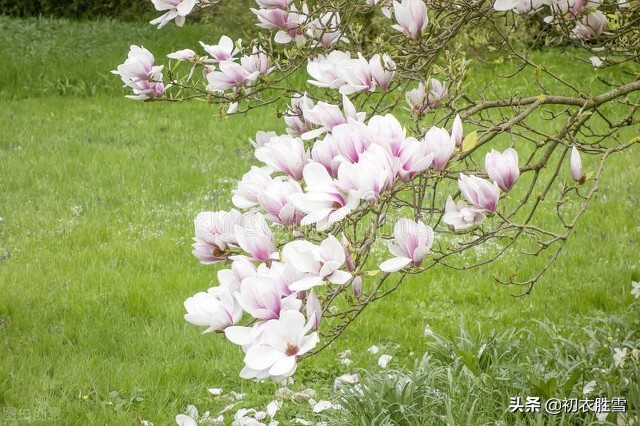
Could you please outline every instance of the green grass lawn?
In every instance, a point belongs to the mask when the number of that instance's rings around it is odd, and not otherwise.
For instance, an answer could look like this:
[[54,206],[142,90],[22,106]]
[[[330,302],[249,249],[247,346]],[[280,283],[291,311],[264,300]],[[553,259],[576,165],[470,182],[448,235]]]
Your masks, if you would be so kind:
[[[182,319],[184,299],[215,284],[216,267],[202,267],[190,253],[194,217],[199,211],[231,208],[230,193],[252,159],[248,139],[258,130],[283,130],[283,124],[267,109],[254,111],[251,115],[219,120],[217,108],[202,104],[144,104],[124,99],[119,79],[108,72],[125,59],[129,44],[143,44],[159,55],[195,45],[200,40],[217,41],[220,32],[201,25],[188,26],[182,33],[172,26],[159,32],[149,26],[113,22],[81,23],[40,20],[19,21],[0,19],[0,96],[0,294],[0,409],[48,410],[53,424],[135,424],[144,419],[157,425],[168,424],[190,404],[216,413],[229,403],[206,392],[211,386],[248,394],[240,407],[264,409],[278,387],[272,383],[255,384],[237,377],[242,364],[242,351],[219,336],[205,334]],[[561,326],[599,313],[620,315],[632,301],[630,280],[638,271],[640,191],[639,148],[611,159],[598,196],[574,233],[563,254],[528,297],[513,298],[516,289],[499,286],[492,278],[494,273],[509,274],[511,266],[500,263],[467,273],[441,269],[406,280],[400,289],[378,305],[370,307],[331,348],[302,364],[292,389],[313,388],[326,398],[336,375],[375,367],[377,359],[366,351],[373,344],[394,355],[392,366],[410,365],[427,350],[426,325],[440,335],[454,337],[461,323],[474,330],[476,322],[486,329],[532,326],[543,319]],[[311,418],[308,405],[290,403],[276,416],[284,424],[294,416]],[[337,354],[351,349],[353,365],[342,365]],[[570,54],[547,53],[561,64],[573,63]],[[525,345],[544,345],[547,338],[535,335]],[[491,79],[490,69],[480,72],[479,79]],[[528,262],[519,260],[515,267],[526,271]],[[5,410],[4,422],[13,425]]]

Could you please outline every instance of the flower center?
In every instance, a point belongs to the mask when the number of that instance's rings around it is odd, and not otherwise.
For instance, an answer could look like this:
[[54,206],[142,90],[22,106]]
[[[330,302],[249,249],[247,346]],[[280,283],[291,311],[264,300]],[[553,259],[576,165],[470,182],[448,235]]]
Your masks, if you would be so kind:
[[286,348],[285,353],[288,356],[293,356],[297,354],[299,349],[298,348],[298,347],[289,343],[288,343]]

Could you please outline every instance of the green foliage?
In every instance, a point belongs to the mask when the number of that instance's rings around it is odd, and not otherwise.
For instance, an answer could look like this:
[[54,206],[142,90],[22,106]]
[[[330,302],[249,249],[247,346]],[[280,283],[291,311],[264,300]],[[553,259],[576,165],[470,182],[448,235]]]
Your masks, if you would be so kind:
[[131,19],[137,20],[142,16],[150,17],[153,9],[152,1],[144,0],[107,0],[103,1],[81,0],[0,0],[0,9],[4,15],[19,17],[50,16],[77,19],[82,19],[104,17]]
[[[558,327],[546,322],[522,329],[509,328],[501,333],[478,326],[477,333],[472,333],[463,326],[457,339],[434,335],[423,358],[410,369],[385,370],[366,373],[362,383],[355,386],[345,385],[336,400],[343,408],[328,415],[329,424],[378,425],[494,424],[498,421],[507,424],[590,424],[597,421],[594,413],[562,413],[558,415],[547,415],[542,408],[539,413],[511,412],[508,408],[511,397],[539,397],[542,405],[549,398],[567,398],[586,399],[624,397],[627,401],[626,414],[610,413],[605,420],[620,424],[640,417],[640,330],[637,326],[640,319],[640,302],[635,302],[624,315],[587,317],[562,326],[562,331],[567,337],[560,336]],[[628,348],[624,364],[616,364],[613,357],[614,349]],[[535,338],[541,338],[545,343],[536,346]]]

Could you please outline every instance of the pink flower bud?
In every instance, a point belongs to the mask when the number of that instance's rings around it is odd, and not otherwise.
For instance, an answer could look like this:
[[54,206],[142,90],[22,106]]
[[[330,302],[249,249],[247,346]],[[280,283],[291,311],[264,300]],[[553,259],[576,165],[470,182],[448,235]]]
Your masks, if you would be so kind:
[[574,145],[572,148],[570,163],[571,172],[573,180],[580,184],[584,183],[586,179],[586,175],[584,174],[581,160],[579,152]]

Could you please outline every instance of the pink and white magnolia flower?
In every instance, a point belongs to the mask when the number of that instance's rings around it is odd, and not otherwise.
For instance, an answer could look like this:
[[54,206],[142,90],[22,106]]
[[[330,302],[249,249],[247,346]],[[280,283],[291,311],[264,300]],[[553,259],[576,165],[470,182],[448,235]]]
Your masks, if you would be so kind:
[[573,180],[579,183],[579,184],[583,184],[586,180],[586,176],[583,170],[581,158],[578,150],[577,150],[575,146],[572,149],[570,160],[570,167]]
[[279,318],[283,312],[290,310],[298,311],[301,307],[302,303],[294,293],[284,297],[280,291],[280,287],[274,278],[262,275],[264,276],[249,277],[244,279],[241,284],[240,291],[234,294],[240,306],[248,313],[256,319],[267,320]]
[[206,90],[211,91],[223,92],[230,89],[234,89],[236,91],[244,86],[249,86],[255,81],[260,73],[259,71],[249,72],[238,63],[229,61],[223,61],[219,63],[219,71],[210,72],[206,77],[209,84],[207,85]]
[[251,55],[243,56],[240,61],[241,61],[241,66],[251,75],[255,75],[255,73],[265,75],[267,75],[274,69],[269,67],[269,59],[267,55],[259,48],[254,46],[253,50]]
[[275,133],[277,132],[270,131],[266,132],[260,130],[256,132],[255,139],[249,139],[249,141],[254,148],[256,149],[264,145],[269,142],[271,138],[279,136]]
[[261,207],[268,213],[266,217],[270,221],[286,225],[299,224],[304,214],[295,208],[289,201],[291,194],[298,193],[302,193],[302,189],[298,183],[289,177],[280,177],[273,180],[267,185],[263,191],[258,194],[258,201]]
[[340,78],[344,83],[339,87],[339,92],[344,95],[349,95],[355,93],[366,91],[374,91],[375,87],[375,82],[372,76],[369,62],[358,51],[358,58],[340,62],[337,66]]
[[447,199],[445,207],[445,212],[443,216],[443,221],[448,225],[457,231],[462,230],[467,230],[483,222],[486,218],[482,212],[476,208],[468,206],[463,200],[459,200],[456,204],[450,196]]
[[252,166],[250,171],[243,175],[242,180],[238,183],[238,187],[233,192],[232,202],[236,207],[244,209],[251,208],[259,203],[258,197],[272,181],[273,179],[271,175],[273,171],[270,167],[260,167]]
[[129,95],[125,97],[136,100],[148,100],[160,97],[164,94],[165,88],[162,82],[163,77],[162,72],[163,66],[154,66],[155,58],[151,52],[141,46],[132,45],[125,62],[117,67],[112,73],[120,76],[124,84],[133,89],[134,95]]
[[422,112],[428,107],[426,91],[425,85],[421,81],[417,88],[409,91],[405,94],[405,99],[412,111],[417,112]]
[[288,17],[288,13],[284,9],[276,8],[267,8],[255,9],[251,8],[250,10],[255,14],[259,21],[256,25],[261,28],[269,30],[279,29],[285,29],[287,23]]
[[260,341],[249,348],[244,359],[245,365],[241,373],[242,377],[248,378],[271,377],[279,378],[292,376],[297,367],[297,357],[306,353],[315,347],[319,340],[316,332],[308,334],[313,325],[312,321],[305,323],[304,315],[297,311],[290,310],[282,313],[278,320],[270,320],[264,325]]
[[544,5],[548,5],[552,4],[553,0],[496,0],[494,3],[494,9],[497,11],[507,11],[512,10],[518,14],[525,15],[533,13],[539,10]]
[[332,132],[334,127],[348,122],[349,120],[363,122],[367,114],[363,112],[357,112],[354,106],[345,95],[343,97],[343,107],[344,115],[339,106],[322,102],[320,102],[312,108],[304,111],[304,118],[309,122],[319,127],[303,134],[302,139],[307,140],[315,138],[327,132]]
[[406,131],[395,117],[391,114],[387,114],[383,117],[378,115],[371,117],[367,124],[369,129],[369,133],[373,143],[380,145],[387,149],[392,155],[397,157],[399,156],[405,142],[406,136]]
[[291,98],[291,105],[284,117],[285,124],[287,125],[287,133],[292,136],[299,136],[311,130],[313,125],[304,117],[304,111],[312,109],[316,104],[304,94],[298,94]]
[[302,10],[299,12],[294,4],[290,6],[290,11],[287,13],[283,28],[282,26],[274,37],[274,42],[281,44],[286,44],[293,41],[298,45],[303,45],[306,41],[306,37],[302,26],[307,21],[308,13],[308,9],[306,3],[303,3]]
[[303,173],[305,184],[305,193],[301,194],[292,194],[290,200],[296,208],[307,214],[302,220],[300,224],[305,225],[316,223],[317,230],[321,231],[325,230],[334,223],[344,218],[357,206],[359,201],[358,197],[351,193],[347,192],[342,192],[334,180],[329,174],[324,166],[318,163],[310,163],[305,166]]
[[299,138],[296,138],[289,135],[284,135],[273,137],[269,142],[260,147],[255,150],[255,155],[257,159],[276,170],[287,174],[296,180],[300,180],[303,174],[303,170],[309,158],[309,153],[305,150],[303,141]]
[[344,284],[351,278],[351,274],[340,269],[345,263],[346,259],[344,249],[340,243],[333,235],[330,235],[318,246],[306,240],[296,240],[288,243],[283,247],[282,256],[286,262],[290,264],[299,271],[307,275],[291,285],[290,288],[295,291],[304,291],[321,284],[326,280],[334,284]]
[[241,223],[234,226],[234,235],[240,248],[252,256],[252,260],[263,261],[276,258],[277,254],[274,236],[271,230],[268,226],[263,215],[259,213],[243,213]]
[[498,186],[495,182],[491,183],[473,175],[467,176],[461,173],[459,177],[459,187],[462,194],[465,198],[479,210],[489,212],[495,212],[499,198],[500,190]]
[[347,42],[347,41],[342,35],[340,28],[341,19],[338,11],[323,13],[319,18],[315,19],[309,23],[307,33],[312,39],[317,40],[319,45],[327,49],[329,48],[341,40]]
[[403,182],[407,182],[412,179],[418,174],[429,168],[432,164],[435,156],[434,152],[428,152],[428,146],[425,142],[420,142],[414,138],[407,138],[404,142],[398,156],[399,162],[399,166],[398,173],[399,177]]
[[198,2],[198,0],[152,0],[156,10],[161,11],[167,11],[166,13],[157,18],[150,21],[150,24],[154,25],[158,24],[158,29],[160,29],[172,20],[175,19],[176,24],[181,27],[184,26],[185,18],[193,9]]
[[334,140],[342,159],[350,163],[357,163],[360,157],[367,149],[371,144],[373,139],[373,135],[366,124],[352,121],[348,123],[338,125],[333,127],[331,135]]
[[444,100],[448,95],[448,91],[442,82],[432,77],[429,82],[429,91],[426,96],[427,103],[430,108],[435,109],[439,108],[442,104]]
[[222,330],[238,322],[242,316],[242,309],[230,293],[223,291],[215,295],[209,292],[200,292],[193,296],[188,298],[184,303],[187,313],[184,317],[186,321],[198,326],[207,327],[204,333],[208,333],[214,331]]
[[428,24],[427,7],[423,0],[402,0],[401,3],[394,1],[393,6],[395,18],[398,24],[391,27],[403,33],[409,38],[416,40],[426,28]]
[[346,83],[340,73],[342,66],[351,60],[351,56],[349,52],[344,52],[335,50],[327,55],[320,55],[314,59],[310,59],[307,65],[307,72],[314,80],[308,80],[309,83],[318,87],[325,87],[334,89],[338,89]]
[[311,157],[314,162],[322,164],[333,178],[337,177],[338,169],[341,163],[338,161],[340,153],[337,140],[331,135],[326,135],[324,139],[315,141],[311,151]]
[[440,128],[433,126],[426,134],[424,140],[426,147],[426,154],[433,154],[433,165],[434,169],[441,171],[445,169],[455,150],[455,140],[449,134],[446,129]]
[[434,240],[434,234],[432,229],[421,221],[416,222],[409,219],[404,218],[398,220],[394,227],[394,237],[397,244],[389,246],[389,250],[397,257],[385,261],[380,265],[380,269],[385,272],[392,272],[397,271],[410,264],[417,267],[421,264],[426,256],[429,252]]
[[299,271],[290,263],[285,263],[276,261],[272,261],[270,267],[262,263],[258,268],[257,275],[261,277],[267,277],[274,280],[278,288],[281,295],[286,296],[296,292],[291,287],[294,283],[303,278],[305,274]]
[[598,10],[590,13],[583,17],[581,21],[577,22],[573,32],[573,34],[580,38],[590,38],[600,36],[607,28],[608,24],[608,20],[605,14]]
[[509,148],[502,153],[492,149],[491,152],[486,154],[485,159],[485,168],[490,179],[496,182],[503,191],[508,192],[519,178],[520,172],[518,165],[518,154],[513,148]]
[[213,287],[208,290],[208,292],[217,296],[221,292],[227,292],[232,295],[239,291],[241,283],[245,278],[256,276],[257,270],[254,264],[246,256],[233,256],[233,260],[231,264],[231,269],[220,269],[217,274],[218,282],[221,284],[217,287]]
[[236,209],[229,212],[223,211],[213,212],[209,211],[199,213],[194,221],[195,229],[195,235],[192,254],[199,259],[202,264],[212,264],[228,258],[227,248],[229,244],[236,245],[237,241],[234,233],[236,225],[241,221],[242,215]]
[[[235,44],[231,38],[225,35],[223,35],[220,39],[217,45],[208,45],[200,41],[200,44],[204,49],[211,57],[210,61],[214,63],[218,63],[224,61],[233,61],[235,57],[239,52]],[[242,40],[238,40],[238,44],[240,44]]]
[[360,156],[357,162],[353,163],[349,162],[343,162],[338,169],[338,185],[342,190],[351,192],[367,202],[372,203],[379,199],[380,195],[393,186],[397,172],[397,163],[391,156],[388,151],[379,145],[370,145]]
[[182,49],[184,50],[179,50],[171,53],[166,56],[170,59],[179,60],[181,60],[194,61],[197,56],[196,52],[190,49]]
[[380,54],[374,54],[369,61],[369,69],[372,77],[375,82],[383,91],[388,89],[395,74],[396,65],[389,55],[383,54],[381,57]]

